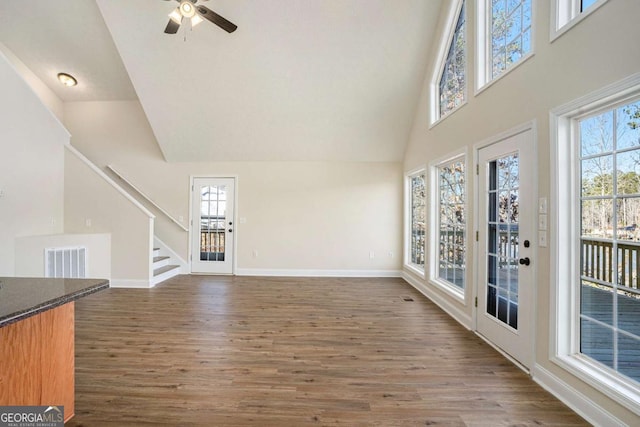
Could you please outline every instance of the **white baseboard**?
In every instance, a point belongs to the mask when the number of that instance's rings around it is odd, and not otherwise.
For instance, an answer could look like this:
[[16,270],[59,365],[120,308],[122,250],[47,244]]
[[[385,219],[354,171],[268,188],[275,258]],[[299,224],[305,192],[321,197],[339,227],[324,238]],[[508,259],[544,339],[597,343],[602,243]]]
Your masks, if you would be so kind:
[[595,426],[601,426],[605,427],[614,426],[625,426],[627,425],[608,412],[594,401],[590,399],[579,391],[563,381],[552,373],[540,365],[536,364],[531,371],[533,380],[565,404],[575,412],[584,418],[588,422]]
[[169,279],[178,275],[181,274],[181,269],[180,267],[176,268],[177,269],[167,271],[157,276],[152,277],[151,282],[150,280],[151,286],[149,287],[154,287],[158,284]]
[[148,281],[144,280],[139,280],[117,279],[110,279],[110,287],[115,288],[150,288],[154,286]]
[[403,270],[401,277],[417,290],[428,298],[453,318],[464,327],[469,330],[471,330],[472,320],[470,316],[465,313],[458,307],[447,300],[419,281],[412,275],[404,271]]
[[302,270],[290,269],[262,269],[238,268],[234,274],[238,276],[270,276],[293,277],[373,277],[392,277],[397,278],[401,277],[401,272],[397,270],[318,270],[306,269]]

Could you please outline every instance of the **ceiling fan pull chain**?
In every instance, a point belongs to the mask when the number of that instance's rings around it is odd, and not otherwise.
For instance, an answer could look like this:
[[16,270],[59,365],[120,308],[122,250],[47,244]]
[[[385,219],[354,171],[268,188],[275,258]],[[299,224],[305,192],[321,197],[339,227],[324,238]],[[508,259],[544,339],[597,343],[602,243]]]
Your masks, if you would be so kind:
[[184,36],[184,42],[188,41],[187,40],[187,34],[189,31],[193,31],[193,27],[192,22],[189,18],[187,21],[188,29],[185,25]]

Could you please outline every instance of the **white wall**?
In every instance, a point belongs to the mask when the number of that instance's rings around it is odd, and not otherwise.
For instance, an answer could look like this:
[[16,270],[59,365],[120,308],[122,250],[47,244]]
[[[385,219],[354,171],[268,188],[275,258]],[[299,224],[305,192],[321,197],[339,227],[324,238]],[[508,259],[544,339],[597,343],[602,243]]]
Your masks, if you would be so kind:
[[138,287],[148,287],[151,276],[151,255],[153,236],[153,218],[127,199],[70,150],[65,150],[64,201],[65,216],[64,221],[64,232],[70,234],[107,233],[111,234],[111,286]]
[[[467,0],[468,104],[430,129],[428,106],[430,74],[433,70],[433,63],[429,66],[405,159],[404,170],[408,171],[464,147],[471,153],[475,143],[531,120],[537,120],[538,141],[538,156],[537,160],[539,196],[550,197],[549,110],[640,70],[640,52],[638,48],[640,29],[637,19],[640,14],[640,2],[633,0],[611,0],[561,37],[550,43],[550,2],[537,0],[535,4],[535,56],[478,95],[474,95],[475,3]],[[549,361],[550,271],[550,257],[549,248],[539,248],[536,263],[538,275],[537,292],[536,359],[539,366],[599,404],[619,419],[632,425],[638,422],[637,416],[606,397],[597,390],[580,381]],[[418,277],[412,279],[431,288],[438,298],[472,318],[472,304],[463,305]],[[468,268],[473,269],[474,255],[471,243],[468,247]],[[467,216],[471,222],[476,213],[471,205]],[[549,238],[550,247],[555,236],[551,228]],[[441,17],[445,16],[447,7],[443,7]],[[438,27],[441,33],[443,23],[441,19]],[[469,286],[468,292],[473,291],[473,286]]]
[[63,107],[63,103],[58,96],[41,81],[7,46],[0,42],[0,50],[10,64],[13,66],[16,71],[31,88],[40,99],[45,106],[62,122]]
[[64,144],[69,141],[69,135],[59,121],[44,105],[2,53],[0,53],[0,250],[0,275],[10,276],[15,273],[15,239],[20,236],[59,233],[63,230],[63,210]]
[[[95,102],[91,103],[66,103],[64,112],[65,122],[72,134],[72,144],[101,168],[111,163],[138,187],[176,218],[183,217],[188,225],[190,176],[238,176],[237,216],[246,219],[246,223],[237,224],[238,272],[247,274],[269,270],[283,271],[344,272],[364,271],[390,273],[400,270],[402,183],[402,165],[398,163],[223,162],[169,163],[164,161],[140,104],[136,102]],[[186,259],[188,248],[187,234],[174,225],[164,222],[158,213],[157,236]],[[258,257],[253,257],[253,250],[258,250]],[[370,251],[374,251],[374,259],[369,258]]]
[[15,275],[19,277],[44,277],[45,271],[45,249],[52,248],[77,247],[81,246],[86,248],[86,257],[87,261],[86,278],[96,278],[111,279],[111,234],[58,234],[56,235],[22,237],[16,239],[16,260]]

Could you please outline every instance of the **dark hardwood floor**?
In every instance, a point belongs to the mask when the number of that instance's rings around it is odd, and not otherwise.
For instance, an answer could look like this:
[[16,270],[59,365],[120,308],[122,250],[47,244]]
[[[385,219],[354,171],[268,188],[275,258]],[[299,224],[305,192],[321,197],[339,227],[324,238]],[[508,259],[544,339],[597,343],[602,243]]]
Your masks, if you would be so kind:
[[312,425],[379,426],[439,425],[444,426],[580,426],[588,424],[480,339],[462,327],[401,279],[263,278],[199,276],[179,276],[150,289],[111,289],[76,301],[76,415],[67,426],[299,426]]

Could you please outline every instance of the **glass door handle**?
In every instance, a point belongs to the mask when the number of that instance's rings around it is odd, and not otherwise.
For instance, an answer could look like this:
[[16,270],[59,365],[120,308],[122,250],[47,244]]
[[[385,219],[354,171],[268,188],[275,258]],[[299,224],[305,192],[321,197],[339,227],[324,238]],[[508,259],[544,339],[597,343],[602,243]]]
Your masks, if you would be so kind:
[[528,257],[524,257],[526,258],[520,258],[519,260],[519,264],[528,266],[529,264],[530,266],[530,258]]

